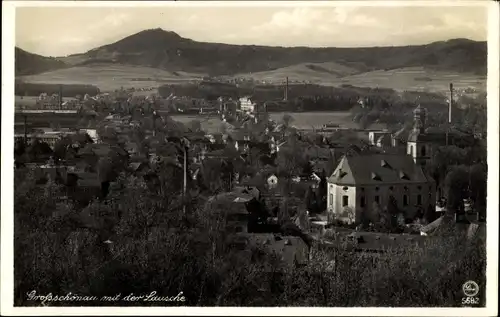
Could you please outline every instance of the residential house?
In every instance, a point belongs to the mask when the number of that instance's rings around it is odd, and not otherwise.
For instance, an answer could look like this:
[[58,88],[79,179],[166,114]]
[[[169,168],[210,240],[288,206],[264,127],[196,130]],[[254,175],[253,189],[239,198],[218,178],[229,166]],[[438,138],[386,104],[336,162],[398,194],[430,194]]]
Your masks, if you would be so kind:
[[243,97],[239,99],[240,109],[242,112],[251,113],[255,112],[256,108],[256,104],[253,102],[252,101],[250,97]]
[[336,250],[342,250],[346,252],[355,252],[373,256],[377,258],[386,254],[393,254],[398,251],[403,252],[416,251],[424,247],[428,238],[423,236],[406,234],[392,234],[373,232],[363,232],[348,230],[339,230],[334,233],[334,238],[326,241],[326,246],[336,246],[341,248]]
[[[34,142],[36,140],[46,143],[53,149],[56,143],[61,139],[63,134],[59,133],[44,133],[38,134],[26,134],[27,143],[30,144]],[[25,136],[24,134],[14,134],[14,139],[16,142],[20,140],[24,140]]]
[[269,269],[279,271],[288,267],[303,267],[307,265],[309,261],[310,248],[302,238],[294,236],[285,236],[273,233],[242,233],[231,237],[230,244],[237,249],[243,251],[241,255],[245,254],[250,257],[255,250],[262,250],[277,257],[281,263],[280,267]]
[[278,177],[274,174],[272,174],[268,176],[266,180],[268,188],[273,189],[277,187],[278,185]]
[[239,192],[227,192],[211,197],[208,201],[206,206],[207,210],[212,210],[224,219],[225,219],[225,224],[226,232],[234,233],[241,232],[248,232],[248,223],[250,214],[245,204],[254,199],[252,195]]
[[381,137],[385,137],[387,136],[390,140],[391,134],[389,131],[385,130],[380,130],[382,131],[370,131],[368,135],[369,137],[369,144],[372,145],[377,145],[381,139]]
[[54,164],[53,159],[50,159],[47,164],[37,166],[34,171],[36,180],[40,180],[44,179],[48,181],[49,180],[55,182],[59,182],[65,184],[67,179],[67,175],[68,169],[64,166],[58,166]]

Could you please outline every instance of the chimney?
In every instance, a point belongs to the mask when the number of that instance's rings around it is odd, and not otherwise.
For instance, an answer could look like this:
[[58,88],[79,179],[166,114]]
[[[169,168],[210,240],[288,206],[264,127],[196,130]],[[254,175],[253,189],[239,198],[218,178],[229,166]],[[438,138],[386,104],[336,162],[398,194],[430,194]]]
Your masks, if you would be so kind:
[[286,77],[286,81],[284,95],[284,100],[287,101],[288,99],[288,85],[289,87],[288,77]]
[[26,146],[27,144],[27,116],[25,113],[24,118],[24,142]]
[[453,98],[453,85],[454,84],[450,83],[450,92],[449,109],[449,116],[448,121],[451,125],[452,115]]
[[61,111],[62,109],[63,98],[62,93],[62,85],[59,85],[59,107]]
[[454,84],[450,83],[449,88],[450,88],[449,107],[449,108],[448,127],[446,131],[446,144],[448,147],[449,143],[449,132],[451,128],[452,111],[453,101],[453,85]]

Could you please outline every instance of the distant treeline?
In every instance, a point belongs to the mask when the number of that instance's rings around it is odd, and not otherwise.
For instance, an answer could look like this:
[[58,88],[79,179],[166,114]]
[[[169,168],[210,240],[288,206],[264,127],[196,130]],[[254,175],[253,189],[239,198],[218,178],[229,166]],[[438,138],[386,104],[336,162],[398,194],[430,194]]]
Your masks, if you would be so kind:
[[88,94],[92,96],[97,95],[100,91],[98,87],[90,85],[74,84],[57,84],[27,83],[19,81],[16,81],[15,86],[15,95],[20,96],[38,96],[43,93],[47,93],[48,95],[57,94],[62,90],[63,97],[74,97],[77,95],[83,95]]
[[160,86],[158,90],[161,97],[172,95],[211,100],[215,100],[221,96],[235,99],[249,95],[254,102],[270,105],[268,111],[300,111],[342,111],[349,110],[361,100],[365,100],[369,103],[386,103],[385,107],[397,100],[403,99],[413,105],[418,99],[438,101],[440,103],[444,102],[444,97],[438,94],[419,92],[405,92],[402,99],[400,94],[392,89],[357,87],[346,85],[339,87],[333,87],[310,84],[293,84],[289,86],[287,101],[283,101],[286,88],[282,85],[272,85],[245,87],[224,83],[203,83],[199,84],[171,85]]

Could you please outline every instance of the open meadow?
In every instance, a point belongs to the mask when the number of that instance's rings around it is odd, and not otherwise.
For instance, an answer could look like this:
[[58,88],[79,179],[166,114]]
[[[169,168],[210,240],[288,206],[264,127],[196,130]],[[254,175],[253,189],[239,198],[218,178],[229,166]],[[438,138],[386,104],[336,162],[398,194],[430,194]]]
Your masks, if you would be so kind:
[[18,79],[28,83],[61,84],[84,84],[97,86],[103,92],[113,91],[122,88],[134,88],[138,89],[145,88],[156,88],[162,84],[187,82],[200,79],[203,75],[183,72],[171,72],[159,69],[138,66],[107,64],[102,65],[94,64],[94,65],[66,68],[34,75],[24,76],[19,76]]
[[[409,67],[390,70],[360,71],[358,67],[352,67],[332,62],[327,63],[303,63],[269,71],[239,74],[232,76],[224,76],[228,78],[250,79],[271,84],[283,84],[287,76],[292,84],[293,82],[317,84],[328,86],[336,86],[349,85],[361,87],[371,87],[390,88],[399,91],[407,90],[437,92],[446,92],[451,81],[457,89],[473,88],[482,91],[486,90],[486,77],[472,74],[432,70],[419,67]],[[183,72],[172,72],[155,68],[136,66],[112,64],[94,64],[87,66],[79,66],[57,70],[29,76],[19,76],[18,79],[28,83],[34,83],[57,84],[61,83],[72,84],[83,84],[97,86],[102,92],[113,91],[121,88],[154,89],[164,84],[178,84],[200,80],[206,74],[199,74]]]
[[[282,121],[284,115],[286,114],[292,117],[291,125],[299,129],[310,129],[312,128],[317,129],[326,124],[337,124],[343,128],[359,128],[358,124],[352,121],[350,112],[342,112],[331,111],[327,112],[295,112],[297,113],[282,112],[270,113],[270,118],[278,123]],[[380,124],[373,124],[368,128],[377,129],[383,129],[387,126]]]
[[457,89],[473,88],[484,91],[486,90],[486,77],[478,75],[431,70],[420,67],[412,67],[389,70],[381,70],[365,72],[359,72],[354,69],[343,65],[332,63],[309,63],[291,66],[274,70],[249,74],[238,74],[235,78],[250,78],[268,83],[279,84],[283,84],[286,77],[288,77],[290,82],[307,82],[313,84],[318,84],[328,86],[333,86],[350,85],[360,87],[369,87],[390,88],[399,91],[424,91],[444,93],[448,91],[449,83],[452,82]]

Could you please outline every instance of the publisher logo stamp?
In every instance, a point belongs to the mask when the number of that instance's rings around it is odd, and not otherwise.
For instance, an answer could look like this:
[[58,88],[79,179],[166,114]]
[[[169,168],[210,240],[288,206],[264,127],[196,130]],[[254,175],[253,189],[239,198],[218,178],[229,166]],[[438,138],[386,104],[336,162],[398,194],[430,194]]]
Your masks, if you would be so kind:
[[472,297],[476,296],[479,292],[479,286],[476,282],[472,281],[468,281],[463,284],[462,289],[465,296]]
[[469,281],[465,282],[462,286],[462,290],[465,297],[462,298],[462,305],[468,306],[472,306],[479,305],[480,301],[478,297],[477,296],[479,292],[479,285],[474,281]]

